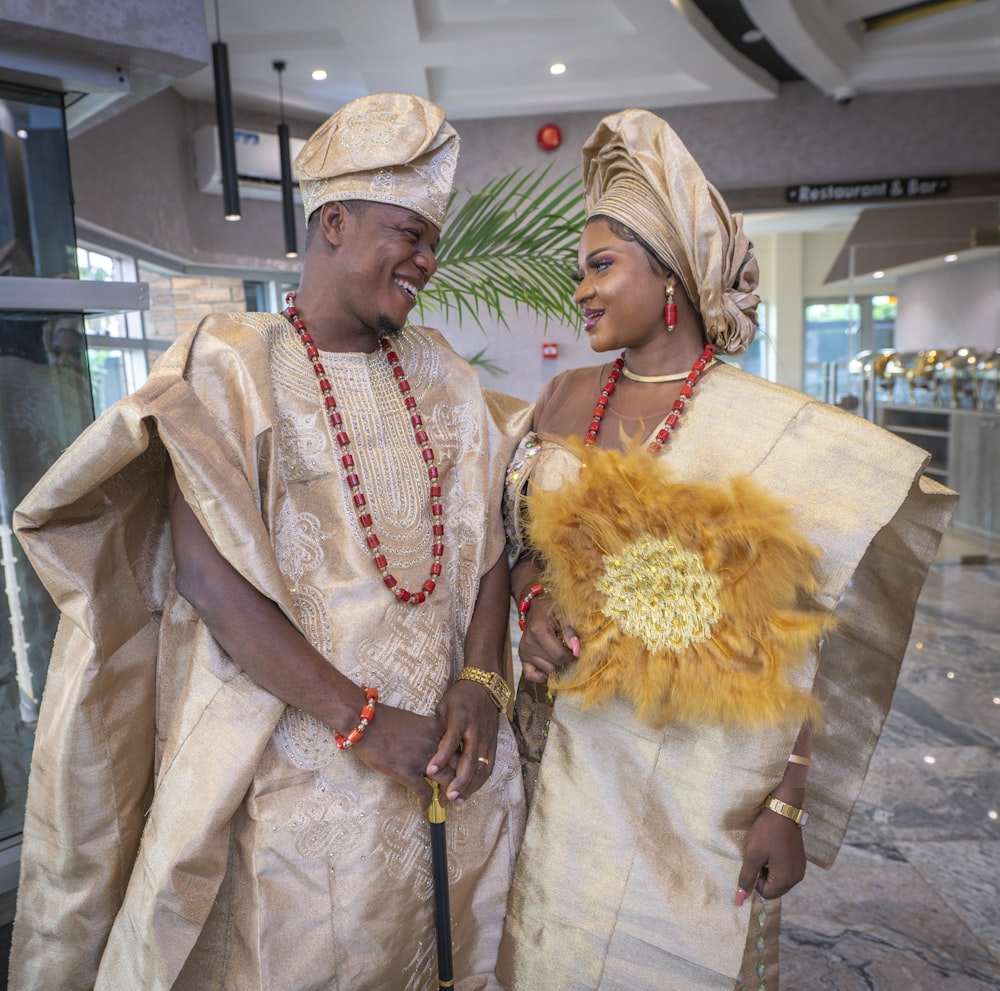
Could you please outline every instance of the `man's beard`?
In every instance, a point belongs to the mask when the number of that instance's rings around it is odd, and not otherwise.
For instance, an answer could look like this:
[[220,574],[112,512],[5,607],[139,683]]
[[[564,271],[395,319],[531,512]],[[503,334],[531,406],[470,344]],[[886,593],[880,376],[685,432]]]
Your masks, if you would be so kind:
[[377,316],[375,323],[375,329],[380,335],[389,336],[395,336],[401,332],[402,326],[396,324],[389,318],[383,314]]

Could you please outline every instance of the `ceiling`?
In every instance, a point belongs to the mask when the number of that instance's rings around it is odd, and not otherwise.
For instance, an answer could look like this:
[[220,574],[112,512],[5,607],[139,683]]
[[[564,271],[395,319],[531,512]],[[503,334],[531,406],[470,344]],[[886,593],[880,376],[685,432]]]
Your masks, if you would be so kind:
[[[233,102],[237,108],[273,113],[279,109],[279,82],[274,60],[287,62],[280,81],[286,112],[300,119],[321,121],[336,107],[365,93],[391,90],[421,93],[442,106],[453,120],[575,111],[611,111],[626,106],[670,106],[763,99],[776,94],[779,82],[804,78],[835,100],[866,93],[1000,82],[1000,0],[939,0],[917,3],[900,0],[531,0],[239,0],[205,0],[209,40],[226,42]],[[188,99],[214,100],[211,65],[174,84]],[[567,65],[561,76],[548,71],[554,61]],[[326,69],[326,80],[312,80],[313,69]]]
[[[453,120],[583,111],[607,112],[629,106],[666,107],[772,98],[782,82],[805,80],[839,103],[869,93],[1000,83],[1000,0],[639,0],[282,0],[205,0],[209,40],[226,42],[233,103],[238,110],[279,114],[279,91],[288,116],[318,123],[341,104],[366,93],[390,90],[420,93],[442,106]],[[780,230],[851,230],[864,212],[860,206],[749,214],[745,225],[752,237]],[[173,84],[185,98],[211,102],[215,96],[211,65]],[[567,66],[561,75],[549,73],[555,61]],[[324,81],[311,78],[315,68],[327,71]],[[275,59],[287,63],[279,82]]]

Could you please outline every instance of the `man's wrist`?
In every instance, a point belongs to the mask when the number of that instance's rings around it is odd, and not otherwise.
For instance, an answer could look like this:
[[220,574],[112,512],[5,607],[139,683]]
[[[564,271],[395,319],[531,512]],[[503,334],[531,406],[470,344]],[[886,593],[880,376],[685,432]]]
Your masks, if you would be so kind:
[[488,693],[500,712],[504,712],[510,700],[511,690],[505,679],[497,672],[467,665],[459,672],[458,680],[472,681],[479,685]]

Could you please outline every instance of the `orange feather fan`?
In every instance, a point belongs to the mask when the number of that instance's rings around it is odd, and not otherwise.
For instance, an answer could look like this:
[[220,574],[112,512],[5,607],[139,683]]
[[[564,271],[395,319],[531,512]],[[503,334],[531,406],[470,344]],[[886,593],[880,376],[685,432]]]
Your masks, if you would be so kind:
[[745,476],[720,485],[672,481],[662,461],[642,448],[623,453],[592,448],[583,450],[584,470],[557,490],[534,490],[527,499],[528,537],[545,564],[543,583],[556,602],[556,616],[579,632],[581,657],[549,683],[553,689],[578,693],[586,706],[613,696],[631,700],[640,719],[656,727],[673,720],[747,725],[820,723],[820,707],[806,686],[795,684],[795,677],[831,620],[813,601],[816,584],[812,569],[820,552],[797,531],[789,509]]

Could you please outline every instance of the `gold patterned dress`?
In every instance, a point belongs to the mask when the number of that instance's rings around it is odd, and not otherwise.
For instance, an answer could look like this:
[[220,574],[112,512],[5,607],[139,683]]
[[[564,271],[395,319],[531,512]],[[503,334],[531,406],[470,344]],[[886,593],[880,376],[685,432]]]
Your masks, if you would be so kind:
[[[336,747],[329,728],[260,689],[222,652],[192,608],[174,592],[162,473],[166,451],[185,495],[216,545],[244,576],[278,604],[320,652],[354,681],[378,686],[383,703],[430,714],[462,664],[464,639],[481,578],[504,550],[498,502],[513,439],[524,431],[524,404],[482,392],[475,372],[433,331],[407,326],[394,343],[431,437],[443,491],[447,545],[438,590],[418,609],[397,601],[380,582],[357,521],[309,360],[292,327],[280,315],[250,314],[210,318],[162,357],[146,386],[105,414],[50,471],[17,511],[18,534],[63,612],[33,758],[11,974],[17,988],[262,989],[427,989],[436,965],[427,823],[407,791]],[[410,588],[424,580],[433,540],[425,468],[388,361],[378,352],[321,356],[348,431],[377,529],[400,581]],[[488,784],[447,818],[457,988],[490,988],[507,890],[524,820],[523,794],[511,728],[502,720],[496,762]]]
[[[679,716],[656,725],[637,717],[635,703],[618,695],[585,706],[581,691],[558,691],[552,710],[522,694],[518,702],[529,746],[544,747],[513,887],[497,974],[510,991],[681,991],[777,988],[777,931],[781,903],[754,897],[738,908],[734,899],[747,835],[764,798],[781,779],[801,725],[795,720],[730,723]],[[817,551],[813,603],[837,624],[801,656],[789,675],[792,686],[810,692],[823,706],[824,730],[815,736],[806,800],[811,816],[803,836],[810,862],[829,867],[837,853],[891,699],[920,588],[955,503],[955,495],[922,474],[927,454],[856,417],[722,364],[703,376],[669,444],[659,456],[664,479],[722,488],[741,478],[787,507],[798,530]],[[551,381],[536,405],[534,429],[514,455],[508,491],[515,554],[524,544],[532,493],[574,498],[576,487],[591,484],[567,436],[582,434],[608,371],[606,366],[573,370]],[[639,424],[618,416],[610,403],[601,436],[634,435]],[[630,612],[637,623],[651,606],[637,595]],[[658,423],[645,423],[641,436],[651,435]],[[610,516],[611,500],[593,509]]]

